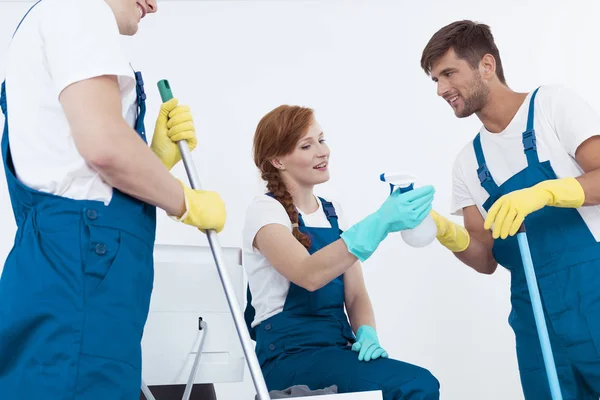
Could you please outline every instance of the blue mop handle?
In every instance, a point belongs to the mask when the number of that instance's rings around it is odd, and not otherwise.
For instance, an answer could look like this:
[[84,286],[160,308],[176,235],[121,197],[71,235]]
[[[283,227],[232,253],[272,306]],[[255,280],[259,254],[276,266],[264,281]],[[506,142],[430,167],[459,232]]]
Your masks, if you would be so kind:
[[524,224],[520,228],[517,237],[521,254],[531,300],[537,329],[543,355],[544,363],[552,397],[553,400],[562,400],[562,396],[550,341],[541,301],[540,295],[531,255]]

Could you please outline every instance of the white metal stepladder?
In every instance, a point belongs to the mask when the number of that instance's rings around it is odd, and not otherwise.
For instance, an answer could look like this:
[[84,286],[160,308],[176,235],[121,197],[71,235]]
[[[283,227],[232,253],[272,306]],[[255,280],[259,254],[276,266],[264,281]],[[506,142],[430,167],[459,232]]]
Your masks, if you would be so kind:
[[[236,296],[229,276],[224,264],[224,259],[216,231],[208,229],[206,232],[211,249],[234,322],[254,384],[259,400],[270,400],[269,393],[243,317],[242,312],[236,300]],[[189,146],[187,141],[179,141],[178,145],[192,189],[201,189],[201,183],[194,164]],[[207,325],[202,320],[201,327],[204,331],[192,370],[183,395],[183,400],[188,400],[191,393],[204,339],[206,335]],[[168,80],[162,80],[158,82],[158,86],[162,101],[165,102],[173,98],[172,92]],[[148,400],[156,400],[146,384],[142,381],[142,391]]]

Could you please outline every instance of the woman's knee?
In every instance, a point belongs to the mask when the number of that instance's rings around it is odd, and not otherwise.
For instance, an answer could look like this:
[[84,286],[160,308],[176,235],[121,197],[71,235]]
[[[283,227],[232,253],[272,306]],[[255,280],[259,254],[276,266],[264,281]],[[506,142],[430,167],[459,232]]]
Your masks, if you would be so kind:
[[404,382],[396,387],[396,393],[399,392],[402,394],[391,397],[383,396],[387,399],[400,400],[438,400],[440,397],[440,384],[438,380],[429,370],[419,367],[415,367],[416,369],[414,376],[410,381]]
[[426,369],[422,369],[421,376],[417,379],[420,379],[422,387],[423,397],[421,397],[425,400],[435,400],[439,399],[440,395],[440,385],[439,381],[430,371]]

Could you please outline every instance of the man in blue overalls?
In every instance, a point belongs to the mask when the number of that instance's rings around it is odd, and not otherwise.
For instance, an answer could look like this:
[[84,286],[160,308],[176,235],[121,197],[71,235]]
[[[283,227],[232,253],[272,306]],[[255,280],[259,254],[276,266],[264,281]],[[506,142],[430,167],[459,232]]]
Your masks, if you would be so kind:
[[161,106],[150,148],[146,144],[144,121],[146,97],[141,73],[133,71],[122,53],[119,35],[135,35],[139,21],[148,13],[156,12],[156,0],[43,0],[30,9],[17,28],[8,53],[7,72],[0,101],[5,120],[2,142],[4,167],[17,229],[14,245],[4,265],[0,282],[0,397],[5,400],[38,399],[139,399],[141,380],[141,340],[153,285],[153,252],[157,207],[162,208],[174,219],[202,229],[222,230],[225,222],[225,207],[217,193],[191,190],[168,172],[181,158],[175,142],[184,139],[196,147],[195,133],[189,107],[178,106],[176,98]]
[[600,116],[572,90],[556,85],[543,86],[528,93],[516,93],[507,86],[499,53],[489,26],[468,21],[457,21],[443,28],[433,35],[422,54],[421,66],[437,85],[438,95],[448,102],[457,117],[462,118],[476,114],[483,124],[479,133],[458,155],[453,168],[453,213],[464,216],[464,228],[433,212],[438,228],[438,240],[467,265],[484,274],[492,274],[500,264],[511,272],[511,311],[509,322],[515,333],[517,354],[523,391],[528,400],[550,399],[550,392],[518,245],[515,235],[523,223],[526,229],[564,399],[597,399],[600,394],[600,242]]

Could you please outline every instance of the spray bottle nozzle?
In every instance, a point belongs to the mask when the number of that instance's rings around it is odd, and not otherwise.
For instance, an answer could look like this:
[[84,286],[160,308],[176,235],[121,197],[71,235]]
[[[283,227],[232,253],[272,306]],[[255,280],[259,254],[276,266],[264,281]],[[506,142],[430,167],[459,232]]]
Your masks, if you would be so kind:
[[[392,194],[395,188],[394,184],[393,183],[389,183],[390,189],[390,195]],[[380,175],[380,179],[382,182],[386,182],[385,172]]]
[[399,189],[400,193],[404,193],[414,189],[414,182],[416,179],[415,177],[409,174],[405,173],[382,173],[380,176],[380,180],[384,182],[388,182],[390,186],[390,194],[393,193],[397,186]]

